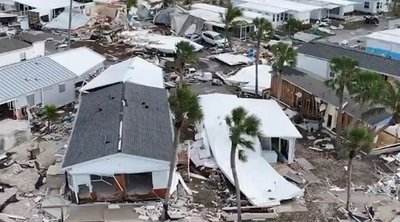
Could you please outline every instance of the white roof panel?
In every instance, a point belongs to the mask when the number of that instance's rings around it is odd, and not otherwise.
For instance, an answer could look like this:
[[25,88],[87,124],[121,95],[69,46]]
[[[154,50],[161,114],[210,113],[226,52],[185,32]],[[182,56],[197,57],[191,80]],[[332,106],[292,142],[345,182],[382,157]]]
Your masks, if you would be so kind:
[[[245,2],[247,3],[239,4],[238,6],[239,8],[252,9],[250,10],[262,11],[260,10],[274,14],[278,14],[289,11],[286,9],[273,6],[259,3],[251,2]],[[261,15],[263,14],[257,13]]]
[[[96,70],[103,67],[103,63],[106,59],[105,57],[95,52],[88,48],[84,47],[73,49],[59,53],[48,56],[50,58],[66,68],[78,76],[89,74],[90,71]],[[76,58],[80,58],[84,59],[83,61]]]
[[366,36],[367,38],[380,40],[390,42],[396,43],[400,43],[400,29],[389,29],[391,30],[386,30],[375,32],[371,34]]
[[139,57],[135,57],[116,64],[111,66],[80,89],[80,91],[85,91],[96,88],[106,86],[117,83],[124,82],[129,82],[152,87],[160,88],[164,88],[164,79],[163,72],[161,68]]
[[[259,117],[262,123],[261,130],[264,135],[268,137],[291,137],[300,138],[300,134],[279,106],[274,100],[262,100],[238,98],[234,95],[214,94],[200,95],[200,100],[204,114],[203,124],[205,128],[206,136],[215,159],[219,167],[232,183],[233,179],[230,163],[230,150],[231,142],[229,136],[229,129],[225,122],[225,116],[230,114],[231,110],[237,107],[242,106],[250,113]],[[240,188],[243,193],[254,206],[269,206],[279,204],[279,201],[293,198],[302,195],[302,190],[286,180],[274,170],[268,162],[259,154],[251,150],[246,150],[245,153],[250,161],[244,162],[238,160],[236,167],[239,179]],[[254,139],[254,143],[256,150],[262,147],[258,139]]]
[[[255,65],[250,65],[252,66],[245,67],[240,70],[234,75],[226,79],[230,82],[241,83],[243,84],[242,90],[248,92],[253,93],[254,95],[255,89]],[[258,68],[258,80],[259,86],[258,84],[259,89],[258,90],[259,95],[261,95],[262,91],[268,89],[270,89],[271,85],[271,80],[272,74],[271,76],[272,67],[267,65],[259,65]]]
[[15,0],[15,2],[33,7],[34,8],[53,9],[59,8],[63,8],[69,6],[70,2],[70,0]]
[[303,3],[291,1],[289,0],[246,0],[246,2],[257,3],[261,6],[257,9],[259,10],[263,10],[267,11],[269,7],[276,7],[288,10],[297,11],[297,12],[310,11],[318,9],[319,9],[323,8],[319,6],[315,6]]

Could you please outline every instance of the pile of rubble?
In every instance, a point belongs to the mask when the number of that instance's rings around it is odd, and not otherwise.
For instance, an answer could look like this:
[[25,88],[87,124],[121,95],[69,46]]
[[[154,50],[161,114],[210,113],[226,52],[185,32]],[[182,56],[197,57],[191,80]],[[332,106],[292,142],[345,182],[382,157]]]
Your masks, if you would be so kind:
[[391,198],[395,199],[400,200],[400,177],[397,175],[386,175],[381,178],[378,182],[372,185],[368,185],[368,189],[367,189],[366,193],[371,193],[377,195],[385,195]]

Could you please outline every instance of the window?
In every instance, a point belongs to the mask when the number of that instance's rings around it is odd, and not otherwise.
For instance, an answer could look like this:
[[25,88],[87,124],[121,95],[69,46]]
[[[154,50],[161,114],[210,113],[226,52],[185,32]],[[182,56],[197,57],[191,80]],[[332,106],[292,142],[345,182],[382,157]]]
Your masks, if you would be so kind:
[[62,93],[66,91],[66,86],[64,82],[63,84],[59,84],[59,93]]
[[330,67],[329,76],[329,77],[334,78],[335,76],[335,72],[332,67]]
[[376,9],[379,9],[380,7],[381,2],[377,2]]
[[277,16],[277,19],[275,20],[279,21],[279,14],[275,15]]
[[284,16],[285,21],[289,20],[288,19],[288,13],[285,13]]
[[273,15],[273,17],[272,21],[275,22],[275,15]]
[[34,94],[28,94],[27,96],[26,94],[27,103],[29,107],[31,107],[35,105],[35,99]]
[[284,14],[282,12],[281,17],[281,22],[284,18]]
[[364,2],[364,7],[365,9],[369,9],[369,2]]
[[20,55],[20,61],[25,61],[26,59],[26,52],[21,52]]

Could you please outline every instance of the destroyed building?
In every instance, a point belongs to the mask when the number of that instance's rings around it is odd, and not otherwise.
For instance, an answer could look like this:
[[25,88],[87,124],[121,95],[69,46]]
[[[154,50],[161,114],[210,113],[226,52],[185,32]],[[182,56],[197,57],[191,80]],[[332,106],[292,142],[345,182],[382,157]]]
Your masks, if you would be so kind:
[[90,201],[111,201],[164,198],[166,192],[169,169],[169,163],[172,153],[172,128],[166,90],[132,83],[119,83],[98,88],[89,91],[82,96],[78,115],[63,163],[63,168],[67,174],[68,187],[71,192],[73,200],[78,203]]

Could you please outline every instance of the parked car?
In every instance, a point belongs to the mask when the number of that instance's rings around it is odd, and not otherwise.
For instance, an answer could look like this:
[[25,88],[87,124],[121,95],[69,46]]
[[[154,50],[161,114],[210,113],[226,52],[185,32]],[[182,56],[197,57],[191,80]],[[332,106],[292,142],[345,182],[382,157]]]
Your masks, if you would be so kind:
[[364,19],[365,23],[370,24],[379,24],[379,20],[378,16],[372,15],[366,15],[368,16],[364,16]]
[[204,41],[212,45],[217,45],[219,47],[224,47],[226,42],[225,39],[220,33],[212,31],[205,31],[202,33],[202,37]]
[[196,34],[192,33],[194,34],[187,34],[184,36],[185,38],[197,43],[201,41],[202,39],[202,37],[200,35]]

